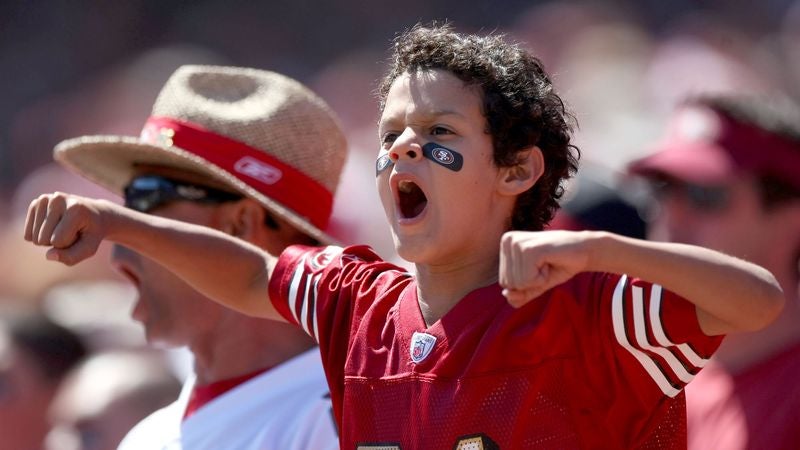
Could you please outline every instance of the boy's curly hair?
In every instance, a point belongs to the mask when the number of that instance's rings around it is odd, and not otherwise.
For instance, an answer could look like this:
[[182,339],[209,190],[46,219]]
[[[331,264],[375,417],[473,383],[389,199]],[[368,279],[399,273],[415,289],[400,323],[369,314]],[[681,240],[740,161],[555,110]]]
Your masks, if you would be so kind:
[[534,145],[538,146],[544,155],[545,172],[532,188],[518,196],[511,222],[511,230],[542,230],[551,219],[559,206],[558,201],[563,194],[563,183],[576,172],[580,151],[570,140],[575,120],[555,91],[541,61],[517,45],[506,42],[502,36],[494,35],[485,36],[465,35],[454,32],[450,26],[434,24],[430,26],[417,25],[395,38],[389,71],[380,84],[378,94],[382,112],[391,85],[400,75],[421,70],[441,69],[450,72],[469,85],[480,86],[483,94],[483,110],[493,142],[493,161],[499,167],[513,166],[518,162],[518,152]]

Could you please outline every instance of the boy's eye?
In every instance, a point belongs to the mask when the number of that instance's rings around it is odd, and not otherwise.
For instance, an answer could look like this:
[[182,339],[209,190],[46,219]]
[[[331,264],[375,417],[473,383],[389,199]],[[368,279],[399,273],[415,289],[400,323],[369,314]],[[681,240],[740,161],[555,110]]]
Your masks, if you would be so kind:
[[398,133],[388,132],[382,135],[381,139],[381,143],[385,145],[386,144],[390,144],[394,142],[397,139]]
[[452,134],[452,133],[449,129],[439,126],[431,128],[431,134],[433,135],[437,135]]

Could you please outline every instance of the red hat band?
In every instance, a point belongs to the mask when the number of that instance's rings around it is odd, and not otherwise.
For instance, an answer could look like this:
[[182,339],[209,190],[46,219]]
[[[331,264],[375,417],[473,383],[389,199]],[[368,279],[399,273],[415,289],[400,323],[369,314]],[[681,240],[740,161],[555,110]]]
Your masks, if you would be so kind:
[[149,117],[142,131],[141,140],[154,145],[174,146],[189,152],[223,169],[254,189],[306,219],[319,229],[325,229],[329,221],[333,204],[333,197],[329,190],[321,184],[293,167],[262,151],[243,143],[218,134],[195,124],[164,117]]

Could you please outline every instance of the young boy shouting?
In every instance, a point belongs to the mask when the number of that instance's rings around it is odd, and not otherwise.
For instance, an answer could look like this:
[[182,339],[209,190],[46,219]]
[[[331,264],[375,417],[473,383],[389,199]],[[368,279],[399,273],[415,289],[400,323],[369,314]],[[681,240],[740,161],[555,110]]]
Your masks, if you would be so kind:
[[764,327],[779,313],[784,298],[772,275],[758,266],[706,249],[684,245],[646,242],[601,232],[540,231],[553,215],[563,182],[575,169],[578,150],[570,144],[570,118],[538,59],[499,37],[463,36],[446,27],[416,27],[397,38],[391,68],[381,87],[380,150],[376,164],[377,185],[399,255],[415,265],[414,275],[383,261],[366,247],[290,247],[277,259],[220,232],[137,213],[106,202],[57,193],[40,197],[31,204],[24,236],[36,244],[50,246],[48,257],[70,265],[92,255],[101,239],[116,241],[162,263],[209,296],[240,311],[298,324],[319,342],[345,449],[560,448],[685,448],[685,404],[682,389],[704,365],[726,332]]

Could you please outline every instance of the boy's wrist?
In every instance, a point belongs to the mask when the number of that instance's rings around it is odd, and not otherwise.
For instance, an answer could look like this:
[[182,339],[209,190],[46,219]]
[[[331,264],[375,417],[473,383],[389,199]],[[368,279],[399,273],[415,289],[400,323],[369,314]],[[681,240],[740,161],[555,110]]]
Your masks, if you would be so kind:
[[584,241],[586,242],[587,254],[587,271],[610,271],[608,255],[612,253],[612,248],[615,238],[614,234],[604,231],[582,231]]
[[131,216],[137,214],[143,214],[127,208],[117,203],[105,199],[97,200],[97,216],[99,232],[104,240],[108,240],[123,244],[126,236],[130,239],[130,234],[126,230],[134,220]]

